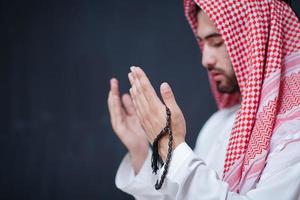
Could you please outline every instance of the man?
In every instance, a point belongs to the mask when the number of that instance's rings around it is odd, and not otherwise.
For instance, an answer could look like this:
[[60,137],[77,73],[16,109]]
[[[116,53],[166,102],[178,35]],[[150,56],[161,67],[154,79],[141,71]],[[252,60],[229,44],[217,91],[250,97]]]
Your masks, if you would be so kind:
[[[161,85],[161,94],[164,102],[160,101],[143,70],[138,67],[132,67],[128,77],[131,83],[130,95],[124,95],[121,102],[118,92],[117,79],[111,79],[111,89],[108,100],[113,129],[130,152],[124,159],[117,173],[116,183],[119,188],[139,199],[253,199],[257,200],[268,199],[300,199],[300,41],[300,23],[295,14],[287,4],[280,0],[249,1],[219,0],[210,1],[198,0],[184,0],[186,16],[199,42],[202,53],[203,66],[207,68],[213,93],[217,102],[219,109],[208,121],[201,131],[194,153],[185,142],[185,121],[182,113],[176,102],[170,87],[166,82]],[[148,147],[148,140],[151,144],[160,131],[164,128],[166,115],[164,105],[171,109],[172,117],[172,127],[174,138],[173,153],[165,183],[160,190],[155,190],[153,186],[158,176],[151,174],[150,159],[151,152]],[[160,144],[159,150],[162,160],[166,159],[168,138],[164,137]]]

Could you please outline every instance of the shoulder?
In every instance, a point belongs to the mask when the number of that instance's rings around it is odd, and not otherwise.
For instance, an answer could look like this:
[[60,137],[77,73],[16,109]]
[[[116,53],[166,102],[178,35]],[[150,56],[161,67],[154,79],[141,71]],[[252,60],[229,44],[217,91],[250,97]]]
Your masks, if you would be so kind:
[[219,110],[214,113],[207,121],[201,129],[198,136],[195,148],[195,151],[199,152],[204,149],[208,149],[217,138],[225,143],[229,135],[233,125],[236,114],[240,106],[241,105],[235,105],[235,106],[228,108]]

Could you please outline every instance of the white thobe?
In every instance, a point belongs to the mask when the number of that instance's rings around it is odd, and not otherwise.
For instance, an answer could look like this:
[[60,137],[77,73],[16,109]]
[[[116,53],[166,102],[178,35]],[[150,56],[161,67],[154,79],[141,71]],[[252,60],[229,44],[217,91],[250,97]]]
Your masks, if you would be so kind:
[[[185,143],[181,144],[174,150],[167,175],[164,184],[160,190],[155,190],[154,186],[156,181],[160,175],[152,175],[151,162],[151,150],[149,149],[148,155],[142,167],[135,177],[129,154],[126,155],[119,167],[116,177],[116,186],[125,192],[132,195],[139,200],[161,199],[196,200],[281,200],[295,200],[300,199],[300,141],[296,138],[292,138],[295,142],[287,143],[278,143],[274,148],[273,146],[267,159],[267,163],[258,183],[255,188],[244,194],[238,194],[230,191],[227,183],[222,180],[223,168],[225,157],[226,149],[233,124],[239,106],[235,106],[228,109],[222,109],[213,114],[203,127],[199,134],[194,151]],[[291,140],[290,133],[287,138],[283,138],[282,141]],[[299,133],[292,137],[300,138]]]

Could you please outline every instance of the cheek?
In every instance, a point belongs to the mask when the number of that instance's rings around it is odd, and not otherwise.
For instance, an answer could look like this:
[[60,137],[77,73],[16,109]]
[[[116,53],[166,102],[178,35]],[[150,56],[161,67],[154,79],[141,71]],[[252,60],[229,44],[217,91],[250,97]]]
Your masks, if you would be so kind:
[[232,67],[232,65],[228,54],[226,49],[225,44],[224,46],[219,48],[218,50],[217,48],[217,52],[218,58],[217,56],[219,67],[221,67],[226,73],[226,74],[230,75],[234,74]]
[[224,45],[218,49],[219,55],[222,55],[220,56],[222,60],[222,61],[227,63],[231,63],[230,60],[227,50],[225,45]]

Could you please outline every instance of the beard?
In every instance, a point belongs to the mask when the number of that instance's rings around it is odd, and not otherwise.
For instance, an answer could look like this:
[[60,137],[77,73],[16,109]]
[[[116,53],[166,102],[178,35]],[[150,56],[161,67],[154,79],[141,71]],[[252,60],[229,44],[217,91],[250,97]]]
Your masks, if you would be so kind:
[[228,75],[224,73],[223,72],[224,80],[216,81],[217,89],[220,93],[226,93],[230,94],[241,91],[240,90],[238,84],[237,79],[235,75],[231,76]]
[[240,90],[236,76],[232,65],[231,65],[227,67],[227,70],[222,69],[225,67],[220,67],[212,66],[208,67],[208,71],[211,73],[212,77],[216,83],[217,88],[218,92],[223,93],[231,94],[236,92],[240,92]]
[[[212,73],[213,79],[218,79],[213,81],[216,81],[217,90],[221,93],[226,93],[230,94],[241,91],[240,90],[238,84],[238,82],[235,74],[231,65],[231,70],[228,70],[226,71],[221,68],[216,67],[208,69],[208,70]],[[219,76],[217,78],[213,77],[215,76]]]

